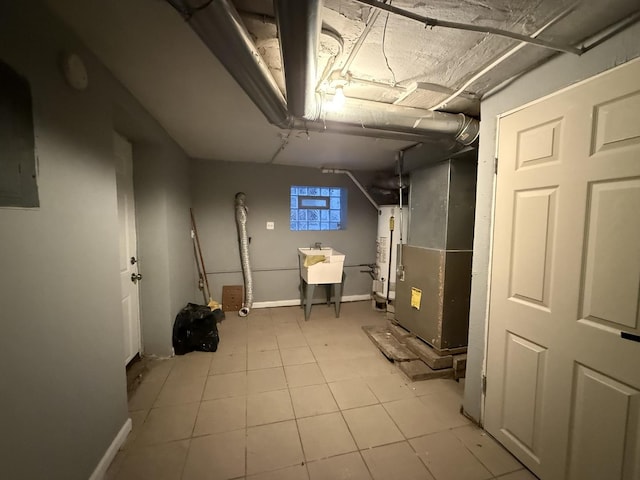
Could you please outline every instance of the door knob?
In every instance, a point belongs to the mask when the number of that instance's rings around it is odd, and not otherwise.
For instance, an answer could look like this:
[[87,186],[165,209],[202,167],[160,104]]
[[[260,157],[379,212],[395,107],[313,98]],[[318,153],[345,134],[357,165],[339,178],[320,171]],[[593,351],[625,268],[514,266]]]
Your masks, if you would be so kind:
[[133,265],[137,263],[137,261],[136,257],[132,256],[130,259],[131,266],[132,265]]
[[142,275],[138,273],[139,274],[133,273],[131,275],[131,281],[135,283],[138,281],[142,279]]

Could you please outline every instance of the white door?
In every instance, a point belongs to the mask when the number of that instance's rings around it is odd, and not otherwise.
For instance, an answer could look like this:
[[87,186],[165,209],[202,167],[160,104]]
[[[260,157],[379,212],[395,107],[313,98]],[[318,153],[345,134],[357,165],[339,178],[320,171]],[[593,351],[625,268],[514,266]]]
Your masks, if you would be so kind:
[[622,332],[640,336],[639,314],[640,286],[640,61],[635,61],[584,82],[499,119],[498,164],[488,344],[485,428],[543,480],[640,480],[640,343],[620,337]]
[[125,364],[129,363],[141,349],[138,278],[138,268],[136,246],[136,229],[133,187],[132,154],[132,146],[126,139],[114,132],[114,152],[116,167],[119,232],[121,293],[122,297],[122,320],[123,318]]

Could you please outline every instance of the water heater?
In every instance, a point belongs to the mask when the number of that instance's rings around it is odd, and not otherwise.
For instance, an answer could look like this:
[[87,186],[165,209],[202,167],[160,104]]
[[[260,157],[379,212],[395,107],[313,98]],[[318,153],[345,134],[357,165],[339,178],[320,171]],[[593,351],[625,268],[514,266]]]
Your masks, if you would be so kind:
[[[400,207],[395,205],[380,206],[379,213],[377,240],[376,267],[376,277],[373,283],[373,290],[377,297],[381,299],[387,299],[387,293],[389,299],[393,300],[395,297],[396,261],[398,252],[398,246],[401,240],[406,241],[407,235],[407,210],[404,208],[402,223],[400,217]],[[402,235],[399,233],[402,227]]]

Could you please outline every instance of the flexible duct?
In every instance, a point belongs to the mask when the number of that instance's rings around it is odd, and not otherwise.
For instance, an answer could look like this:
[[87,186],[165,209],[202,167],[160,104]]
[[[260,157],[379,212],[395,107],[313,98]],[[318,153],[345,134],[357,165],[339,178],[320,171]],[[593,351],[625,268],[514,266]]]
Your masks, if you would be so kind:
[[235,207],[239,246],[244,282],[244,300],[243,305],[238,314],[243,317],[248,315],[252,306],[253,300],[252,279],[252,275],[249,256],[249,244],[246,226],[247,218],[246,195],[242,192],[238,192],[235,197]]
[[[468,145],[478,139],[479,121],[462,115],[450,114],[406,107],[392,106],[388,104],[348,99],[342,112],[326,111],[311,85],[311,79],[316,79],[317,37],[320,27],[319,22],[321,2],[315,0],[310,2],[276,0],[276,7],[278,28],[281,33],[281,43],[287,88],[288,106],[236,10],[229,0],[213,0],[200,9],[185,11],[183,3],[176,0],[169,0],[172,5],[185,16],[190,25],[262,112],[270,123],[282,129],[295,129],[311,131],[327,131],[345,134],[419,142],[427,140],[446,143],[453,151],[459,144]],[[306,119],[289,112],[304,112]]]

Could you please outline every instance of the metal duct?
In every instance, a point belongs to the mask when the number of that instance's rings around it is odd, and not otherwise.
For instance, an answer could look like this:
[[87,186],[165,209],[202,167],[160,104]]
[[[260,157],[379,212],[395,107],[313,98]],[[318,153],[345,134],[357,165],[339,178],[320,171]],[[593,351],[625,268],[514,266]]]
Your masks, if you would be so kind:
[[246,226],[247,217],[246,196],[243,192],[238,192],[235,196],[235,207],[239,246],[244,282],[244,303],[238,314],[243,317],[248,315],[252,306],[253,300],[252,279],[252,275],[249,256],[249,244]]
[[190,25],[208,47],[216,56],[265,116],[269,122],[281,128],[288,129],[291,121],[284,98],[276,84],[260,54],[255,47],[234,6],[227,0],[213,0],[205,9],[191,12],[187,18]]
[[475,141],[479,132],[479,122],[462,114],[453,114],[428,110],[369,101],[358,99],[346,98],[344,107],[340,110],[327,109],[323,103],[321,110],[322,119],[346,124],[357,125],[367,128],[391,129],[395,132],[416,133],[417,131],[450,135],[454,135],[456,141],[465,145],[469,145]]
[[[312,120],[318,119],[318,115],[315,106],[315,94],[317,78],[317,53],[321,22],[322,0],[275,0],[274,5],[280,43],[280,47],[285,75],[288,111],[294,116]],[[305,65],[305,69],[295,69],[300,65]],[[296,71],[296,74],[285,74]]]
[[287,88],[287,100],[290,113],[304,112],[304,118],[311,120],[321,119],[338,123],[408,133],[427,132],[432,133],[453,134],[458,142],[467,145],[474,142],[479,132],[479,122],[463,115],[454,115],[440,112],[436,117],[432,116],[425,110],[354,99],[348,99],[341,110],[326,109],[324,102],[319,102],[314,90],[309,91],[317,76],[318,39],[320,27],[321,0],[275,0],[274,2]]
[[[287,32],[281,49],[288,58],[283,58],[288,95],[293,100],[292,107],[314,117],[309,120],[288,112],[284,98],[244,26],[239,15],[229,0],[213,0],[205,7],[187,12],[178,9],[207,46],[216,56],[270,122],[280,128],[313,131],[328,131],[345,134],[419,142],[424,140],[451,142],[451,150],[455,148],[454,140],[465,145],[473,143],[478,136],[479,121],[466,116],[350,99],[341,112],[330,112],[322,108],[315,91],[316,68],[317,48],[321,2],[317,1],[308,2],[275,0],[278,28]],[[312,13],[307,3],[318,11]],[[300,17],[305,10],[309,13]],[[310,38],[306,42],[300,38]]]

